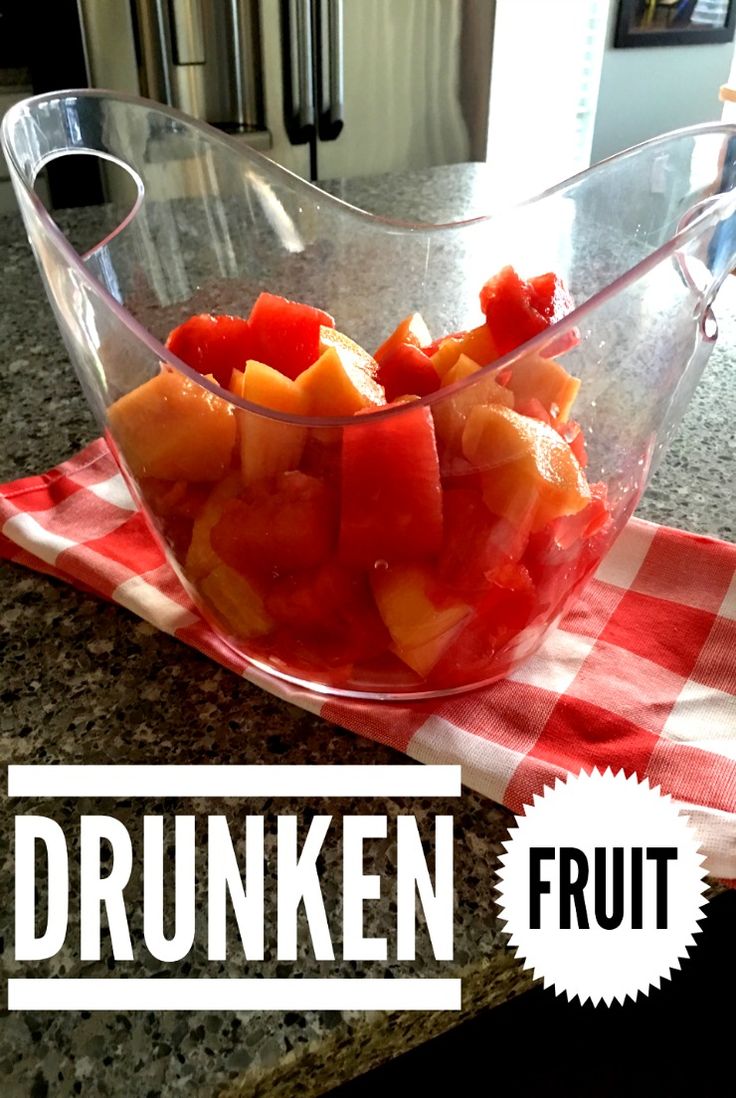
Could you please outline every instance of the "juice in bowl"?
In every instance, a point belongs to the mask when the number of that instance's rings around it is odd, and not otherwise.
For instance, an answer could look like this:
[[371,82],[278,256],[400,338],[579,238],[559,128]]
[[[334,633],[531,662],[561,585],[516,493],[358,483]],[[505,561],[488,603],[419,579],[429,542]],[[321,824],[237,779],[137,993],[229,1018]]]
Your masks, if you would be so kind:
[[[706,126],[666,136],[613,159],[505,214],[442,227],[390,222],[349,207],[197,122],[155,104],[87,90],[37,97],[11,110],[4,124],[4,145],[29,237],[72,360],[133,493],[180,578],[209,622],[255,668],[318,691],[368,698],[425,697],[466,690],[508,675],[535,650],[572,602],[630,516],[700,376],[715,336],[711,301],[734,260],[734,194],[721,186],[731,127]],[[137,201],[118,229],[82,258],[75,253],[33,194],[33,179],[46,162],[71,151],[94,152],[127,168],[136,183]],[[666,194],[648,186],[656,163]]]

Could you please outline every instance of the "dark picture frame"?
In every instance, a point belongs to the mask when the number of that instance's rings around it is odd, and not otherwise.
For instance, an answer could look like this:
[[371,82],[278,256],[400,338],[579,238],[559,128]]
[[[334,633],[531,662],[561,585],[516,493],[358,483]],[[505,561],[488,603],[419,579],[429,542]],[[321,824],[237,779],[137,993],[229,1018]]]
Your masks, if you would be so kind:
[[[729,0],[725,24],[721,27],[700,27],[673,20],[671,25],[662,25],[660,21],[650,29],[642,29],[641,18],[648,5],[648,0],[620,0],[614,44],[616,48],[644,47],[674,45],[694,45],[733,42],[736,25],[736,0]],[[680,19],[687,14],[687,5],[695,6],[698,0],[682,0],[671,15],[675,17],[677,9],[681,11]],[[651,8],[654,19],[659,9],[665,10],[674,6],[655,1]]]

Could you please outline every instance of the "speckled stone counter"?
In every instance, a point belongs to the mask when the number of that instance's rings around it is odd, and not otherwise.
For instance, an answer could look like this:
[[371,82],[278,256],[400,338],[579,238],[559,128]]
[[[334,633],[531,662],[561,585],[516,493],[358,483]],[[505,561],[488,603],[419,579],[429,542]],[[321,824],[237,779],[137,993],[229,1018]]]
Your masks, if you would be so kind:
[[[522,992],[530,983],[506,948],[495,916],[491,888],[496,859],[511,817],[505,810],[467,791],[459,801],[411,804],[420,815],[445,811],[456,816],[455,960],[451,965],[434,963],[426,936],[419,935],[417,962],[360,965],[363,975],[462,975],[463,1013],[133,1013],[5,1014],[0,1025],[0,1074],[7,1097],[84,1094],[136,1098],[179,1095],[317,1095],[446,1029],[479,1010]],[[1,681],[0,762],[257,763],[401,763],[402,757],[272,698],[117,608],[19,568],[2,564],[0,594]],[[18,218],[0,218],[0,480],[47,469],[96,435],[47,304]],[[736,292],[729,285],[720,310],[723,334],[677,439],[638,512],[644,517],[734,539],[733,487],[736,467]],[[483,211],[484,168],[471,165],[341,184],[334,189],[353,203],[398,216],[445,220]],[[70,975],[233,976],[247,973],[241,953],[224,963],[208,962],[201,946],[176,965],[162,966],[141,949],[134,962],[114,964],[107,940],[101,961],[78,963],[73,932],[70,943],[52,962],[34,964],[33,975]],[[4,897],[0,927],[3,979],[21,972],[12,955],[12,806],[3,798],[0,821],[3,844],[0,885]],[[178,802],[119,800],[103,809],[124,821],[135,843],[143,813],[186,811]],[[100,237],[107,211],[87,210],[58,216],[73,239],[89,244]],[[298,971],[303,975],[355,975],[356,964],[315,962],[300,933]],[[69,830],[80,813],[100,810],[90,803],[34,801],[34,811],[62,819]],[[322,873],[328,906],[339,888],[339,844],[327,842]],[[390,934],[393,914],[389,900],[374,905],[366,934]],[[266,960],[257,967],[261,976],[290,975],[267,940]],[[278,801],[278,812],[297,812],[304,821],[330,806]],[[376,855],[390,880],[396,847],[389,839]],[[250,801],[247,810],[267,816],[267,851],[275,804]],[[230,801],[224,810],[232,821],[243,817],[246,805]],[[391,818],[408,803],[390,802],[379,807]],[[343,799],[340,811],[366,811],[366,805]],[[131,918],[134,941],[141,939],[140,920]],[[340,915],[336,899],[329,918]]]

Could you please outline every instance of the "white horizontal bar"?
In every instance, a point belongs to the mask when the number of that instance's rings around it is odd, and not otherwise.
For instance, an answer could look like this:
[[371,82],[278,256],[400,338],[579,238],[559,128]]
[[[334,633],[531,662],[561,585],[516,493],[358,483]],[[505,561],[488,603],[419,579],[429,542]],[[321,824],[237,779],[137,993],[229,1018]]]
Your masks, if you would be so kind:
[[461,774],[459,765],[189,765],[144,765],[9,765],[8,770],[8,796],[13,797],[227,797],[388,797],[459,796],[461,792]]
[[95,979],[55,978],[13,978],[8,980],[8,1010],[77,1011],[81,1010],[160,1011],[328,1010],[461,1010],[461,980],[454,978],[357,979],[247,979],[170,979],[108,978]]

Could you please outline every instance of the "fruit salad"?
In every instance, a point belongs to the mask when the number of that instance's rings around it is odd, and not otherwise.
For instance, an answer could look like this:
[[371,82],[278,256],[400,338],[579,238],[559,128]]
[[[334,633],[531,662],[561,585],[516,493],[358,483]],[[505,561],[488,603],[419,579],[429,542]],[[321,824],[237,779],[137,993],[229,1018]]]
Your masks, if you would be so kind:
[[574,305],[561,280],[552,273],[524,280],[508,266],[482,286],[478,326],[439,336],[429,332],[419,312],[404,318],[372,354],[337,329],[330,314],[264,291],[246,316],[196,315],[168,335],[167,350],[211,382],[206,387],[167,364],[151,379],[121,397],[107,410],[111,440],[205,615],[241,653],[279,675],[322,688],[377,695],[426,694],[467,688],[502,676],[529,654],[607,548],[612,526],[604,484],[588,483],[584,437],[572,414],[580,383],[558,359],[580,339],[575,329],[563,331],[542,355],[530,353],[499,369],[492,364],[563,317]]

